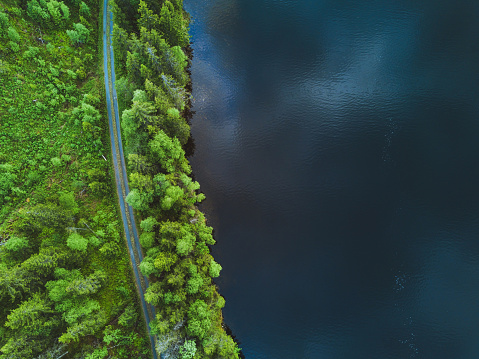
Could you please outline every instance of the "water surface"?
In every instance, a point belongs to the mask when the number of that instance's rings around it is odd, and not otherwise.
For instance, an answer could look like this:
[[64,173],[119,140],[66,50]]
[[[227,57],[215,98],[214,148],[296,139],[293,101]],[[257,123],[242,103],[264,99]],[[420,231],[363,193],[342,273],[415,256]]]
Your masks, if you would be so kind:
[[224,318],[238,338],[247,359],[358,359],[449,358],[478,359],[479,351],[479,2],[472,0],[375,1],[261,0],[185,0],[185,6],[194,19],[191,30],[194,52],[192,71],[195,114],[192,129],[196,147],[192,162],[194,173],[207,197],[203,206],[218,242],[212,253],[224,268],[218,284],[227,301]]

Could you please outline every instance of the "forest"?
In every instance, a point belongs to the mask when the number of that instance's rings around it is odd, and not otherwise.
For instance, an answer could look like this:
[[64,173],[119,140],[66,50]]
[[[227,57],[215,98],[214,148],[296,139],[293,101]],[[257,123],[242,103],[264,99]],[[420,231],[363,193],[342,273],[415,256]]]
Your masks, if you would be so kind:
[[[121,224],[111,162],[101,56],[101,4],[90,0],[1,0],[0,8],[0,303],[0,358],[151,358],[147,330],[141,314]],[[204,199],[191,175],[191,168],[185,156],[185,149],[190,137],[188,117],[190,101],[188,14],[184,12],[181,0],[152,2],[118,1],[113,4],[115,26],[113,39],[118,91],[131,191],[126,200],[135,209],[145,257],[139,268],[151,281],[144,298],[156,307],[157,316],[148,331],[155,336],[157,353],[169,358],[237,358],[240,350],[224,329],[221,308],[226,304],[213,281],[222,269],[209,253],[209,246],[214,244],[212,229],[196,205]]]

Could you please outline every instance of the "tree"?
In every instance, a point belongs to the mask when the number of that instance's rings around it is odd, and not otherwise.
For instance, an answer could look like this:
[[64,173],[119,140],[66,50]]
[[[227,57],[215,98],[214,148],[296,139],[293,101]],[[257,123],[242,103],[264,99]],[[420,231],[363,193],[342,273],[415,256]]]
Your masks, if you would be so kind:
[[0,34],[3,38],[4,37],[7,35],[7,30],[9,27],[9,22],[8,15],[6,14],[2,11],[0,11]]
[[188,323],[186,328],[187,334],[198,338],[202,340],[206,337],[210,330],[211,326],[210,312],[207,304],[202,300],[196,300],[190,307],[188,311]]
[[87,4],[83,1],[80,3],[80,7],[79,11],[80,15],[86,18],[89,18],[91,15],[90,9]]
[[154,245],[155,241],[155,234],[150,232],[145,232],[141,234],[139,239],[140,241],[141,246],[148,249],[149,248],[150,248]]
[[18,43],[20,40],[20,36],[17,31],[13,27],[9,27],[8,30],[8,38],[12,41],[16,43]]
[[169,252],[162,252],[155,258],[154,262],[154,266],[161,272],[169,272],[172,266],[177,262],[178,258],[176,254]]
[[146,257],[140,264],[140,270],[143,275],[148,276],[157,272],[157,270],[151,260],[151,258]]
[[192,359],[195,355],[197,350],[196,346],[196,342],[193,340],[186,340],[182,347],[180,347],[180,351],[181,359]]
[[30,334],[40,334],[42,325],[41,320],[43,316],[50,314],[54,312],[46,299],[38,293],[35,293],[31,298],[25,301],[17,308],[10,313],[7,317],[7,321],[5,322],[5,326],[14,329],[21,329],[26,332],[30,332]]
[[129,172],[137,172],[143,174],[149,174],[154,172],[157,166],[155,166],[149,162],[146,156],[139,155],[134,153],[132,153],[128,155],[128,160],[127,164],[128,166]]
[[153,228],[159,224],[159,223],[155,218],[150,216],[150,217],[147,218],[141,221],[140,225],[141,229],[147,232],[151,232],[155,229]]
[[39,2],[36,0],[32,0],[27,3],[27,14],[35,21],[41,25],[46,26],[50,25],[49,24],[50,18],[50,13],[45,8],[46,6],[46,2],[42,2],[45,6],[41,6]]
[[191,173],[191,169],[185,157],[185,153],[181,146],[181,145],[177,138],[170,139],[161,129],[149,143],[149,148],[154,159],[158,161],[163,169],[170,173],[180,171],[187,173]]
[[50,14],[50,16],[53,21],[55,27],[60,27],[62,23],[68,20],[69,18],[69,8],[63,2],[59,2],[55,0],[51,0],[47,3],[46,3],[48,11]]
[[10,252],[17,252],[22,251],[28,248],[29,246],[29,242],[26,238],[12,236],[9,239],[5,244],[5,249]]
[[14,188],[17,177],[13,172],[13,166],[8,164],[2,164],[0,167],[0,205],[9,200],[8,196],[13,188]]
[[[128,33],[124,29],[120,27],[115,23],[113,26],[113,31],[112,38],[113,46],[115,50],[114,54],[115,58],[115,66],[117,64],[123,68],[125,63],[126,57],[126,53],[129,48],[128,45]],[[118,82],[123,78],[121,78],[116,81],[117,92],[120,92]],[[126,108],[121,106],[122,104],[120,103],[121,108]],[[120,96],[118,96],[118,100],[120,100]],[[128,101],[132,99],[130,98]]]
[[146,191],[142,191],[138,189],[132,189],[127,196],[125,200],[131,207],[137,210],[141,211],[145,211],[149,209],[150,205],[150,204],[153,200],[153,194],[150,192]]
[[160,12],[160,30],[162,34],[169,44],[171,46],[179,46],[184,47],[188,46],[189,42],[189,38],[188,31],[186,24],[181,11],[176,11],[173,5],[170,1],[166,0],[163,5]]
[[185,145],[190,137],[190,127],[186,121],[180,115],[178,109],[174,108],[169,108],[166,115],[162,117],[161,127],[166,134],[171,138],[176,137],[179,141],[181,145]]
[[219,277],[220,272],[222,269],[221,265],[216,262],[213,259],[210,264],[209,271],[210,276],[214,278]]
[[164,191],[164,196],[161,200],[161,208],[164,210],[169,210],[177,203],[182,199],[183,199],[184,193],[182,189],[180,187],[176,186],[170,186]]
[[159,25],[160,21],[159,17],[153,11],[149,10],[147,5],[144,1],[140,0],[138,11],[140,15],[140,17],[138,21],[138,28],[142,28],[143,27],[147,29],[147,30],[151,30]]
[[144,147],[148,140],[148,134],[146,131],[147,126],[156,120],[155,109],[153,104],[147,101],[147,97],[145,92],[141,90],[135,90],[133,98],[133,103],[131,108],[123,111],[121,124],[125,135],[125,140],[128,153],[144,153]]
[[129,328],[133,326],[137,321],[138,317],[138,314],[135,308],[131,305],[130,304],[120,316],[118,321],[120,325],[124,327]]
[[67,30],[67,34],[71,41],[73,45],[77,45],[78,46],[87,42],[89,38],[90,30],[87,29],[84,25],[80,23],[77,23],[73,25],[74,29],[72,30]]
[[142,84],[144,80],[141,75],[141,61],[139,52],[133,51],[134,52],[126,51],[126,58],[127,56],[126,62],[127,78],[129,82],[135,84],[134,88],[139,88]]
[[203,279],[200,274],[196,273],[187,281],[187,284],[186,289],[189,294],[193,294],[197,293],[204,283]]
[[24,293],[29,291],[29,282],[26,277],[27,277],[26,273],[20,267],[16,267],[9,269],[0,267],[1,271],[0,272],[0,299],[3,304],[4,302],[5,308],[7,305],[7,299],[8,297],[12,303],[21,297],[22,297]]
[[65,209],[70,211],[74,214],[76,214],[80,211],[78,205],[75,200],[75,197],[73,192],[61,192],[59,198],[59,202],[61,206]]
[[176,247],[177,253],[184,256],[189,254],[193,249],[193,248],[195,241],[195,237],[192,233],[186,232],[183,236],[179,238]]
[[74,232],[68,237],[67,242],[67,246],[72,249],[77,251],[84,252],[87,250],[88,244],[88,240],[76,232]]

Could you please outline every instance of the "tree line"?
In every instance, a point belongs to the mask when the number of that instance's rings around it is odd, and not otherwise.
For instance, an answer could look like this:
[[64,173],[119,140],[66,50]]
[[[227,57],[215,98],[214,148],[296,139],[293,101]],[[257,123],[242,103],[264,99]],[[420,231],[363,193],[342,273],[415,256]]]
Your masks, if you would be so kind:
[[235,341],[224,331],[221,310],[226,303],[212,280],[220,275],[221,267],[211,256],[209,247],[215,243],[211,228],[206,223],[205,217],[195,205],[206,197],[199,192],[199,184],[191,178],[191,168],[185,156],[184,148],[190,136],[189,124],[185,118],[189,105],[190,94],[186,89],[190,80],[187,71],[189,59],[186,53],[189,42],[188,27],[189,19],[183,8],[182,0],[141,1],[116,0],[114,6],[114,19],[113,40],[116,70],[119,75],[116,85],[119,103],[122,111],[121,124],[127,156],[129,182],[131,190],[126,200],[135,209],[140,220],[141,235],[140,240],[145,256],[140,266],[142,273],[150,278],[150,285],[144,298],[156,307],[157,317],[151,324],[151,332],[158,336],[157,352],[171,358],[238,358],[239,350]]

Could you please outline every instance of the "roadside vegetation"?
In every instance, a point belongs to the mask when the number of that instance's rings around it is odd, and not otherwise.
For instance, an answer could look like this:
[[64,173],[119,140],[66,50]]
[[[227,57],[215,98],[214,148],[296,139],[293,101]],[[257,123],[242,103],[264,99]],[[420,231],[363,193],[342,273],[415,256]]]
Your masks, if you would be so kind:
[[189,60],[187,53],[189,44],[188,25],[188,16],[183,10],[182,0],[150,0],[144,1],[116,0],[114,6],[114,26],[113,39],[117,79],[116,86],[121,112],[121,122],[129,172],[130,192],[126,200],[135,209],[141,230],[140,240],[145,256],[140,268],[143,274],[149,276],[150,284],[144,298],[156,307],[157,316],[151,324],[151,331],[158,336],[157,352],[169,358],[238,358],[239,350],[235,342],[224,330],[221,310],[226,303],[219,294],[213,280],[220,275],[221,266],[211,257],[209,247],[215,243],[211,227],[207,226],[204,215],[197,209],[196,204],[204,199],[204,195],[198,192],[200,185],[191,178],[191,168],[185,156],[185,148],[190,136],[190,128],[186,119],[189,109],[190,95],[187,89],[190,80],[187,71]]
[[100,56],[99,11],[98,2],[90,0],[1,0],[0,6],[0,359],[55,358],[149,358],[149,343],[141,318],[127,252],[116,207],[116,194],[113,189],[108,132]]

